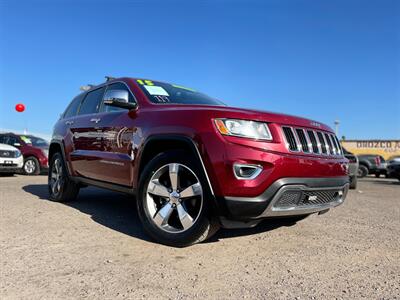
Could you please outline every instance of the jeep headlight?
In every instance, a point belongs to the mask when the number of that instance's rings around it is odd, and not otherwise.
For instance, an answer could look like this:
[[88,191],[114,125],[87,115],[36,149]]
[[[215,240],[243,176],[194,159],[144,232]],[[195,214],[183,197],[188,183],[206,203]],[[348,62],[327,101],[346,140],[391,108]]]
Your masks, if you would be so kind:
[[247,120],[233,119],[215,119],[214,121],[219,132],[224,135],[243,137],[261,140],[272,140],[272,136],[269,129],[268,125],[266,123],[254,121]]
[[16,150],[15,153],[15,157],[17,158],[21,156],[22,154],[20,150]]

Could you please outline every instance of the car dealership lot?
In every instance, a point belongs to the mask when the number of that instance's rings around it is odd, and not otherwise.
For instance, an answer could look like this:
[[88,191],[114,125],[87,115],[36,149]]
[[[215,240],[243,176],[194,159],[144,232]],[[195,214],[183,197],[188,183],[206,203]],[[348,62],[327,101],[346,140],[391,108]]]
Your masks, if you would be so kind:
[[92,188],[82,189],[77,202],[64,204],[47,201],[47,176],[28,177],[19,175],[12,177],[0,177],[0,199],[1,207],[0,230],[0,298],[109,298],[255,298],[349,298],[392,299],[400,297],[400,183],[394,180],[369,178],[360,180],[358,191],[350,191],[345,204],[324,215],[318,216],[314,215],[294,225],[276,221],[264,222],[254,229],[238,230],[221,230],[210,241],[182,249],[168,247],[153,243],[146,237],[139,223],[134,204],[128,196]]

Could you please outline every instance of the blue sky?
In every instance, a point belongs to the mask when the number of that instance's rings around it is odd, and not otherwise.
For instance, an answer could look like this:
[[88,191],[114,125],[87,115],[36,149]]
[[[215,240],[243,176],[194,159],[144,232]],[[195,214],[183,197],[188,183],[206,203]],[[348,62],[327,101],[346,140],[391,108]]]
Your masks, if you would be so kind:
[[[31,132],[50,133],[59,115],[83,84],[103,82],[104,75],[139,77],[162,80],[195,88],[222,100],[229,105],[281,112],[312,118],[332,126],[335,119],[341,120],[340,134],[350,138],[400,138],[400,1],[200,1],[29,1],[0,0],[0,128],[22,130],[26,127]],[[17,102],[25,103],[27,110],[20,115],[13,108]]]

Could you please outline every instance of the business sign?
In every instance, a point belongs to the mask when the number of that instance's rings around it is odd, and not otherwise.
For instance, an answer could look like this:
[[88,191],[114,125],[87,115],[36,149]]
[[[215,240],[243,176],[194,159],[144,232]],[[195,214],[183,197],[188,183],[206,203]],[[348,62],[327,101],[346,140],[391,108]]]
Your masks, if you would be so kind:
[[380,155],[387,159],[392,156],[396,155],[400,156],[400,140],[345,140],[341,142],[342,146],[348,151],[358,155],[361,154],[373,154]]

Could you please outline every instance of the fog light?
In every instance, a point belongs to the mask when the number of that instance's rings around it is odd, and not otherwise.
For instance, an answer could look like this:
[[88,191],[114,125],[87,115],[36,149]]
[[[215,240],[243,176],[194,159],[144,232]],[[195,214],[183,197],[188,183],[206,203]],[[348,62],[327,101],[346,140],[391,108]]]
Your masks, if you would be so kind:
[[245,180],[249,180],[254,179],[260,174],[262,170],[262,166],[258,165],[243,164],[239,164],[235,163],[233,167],[234,174],[237,179]]

